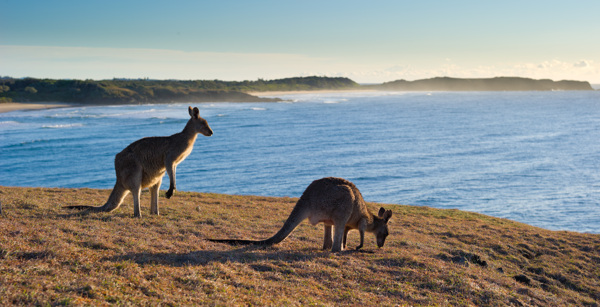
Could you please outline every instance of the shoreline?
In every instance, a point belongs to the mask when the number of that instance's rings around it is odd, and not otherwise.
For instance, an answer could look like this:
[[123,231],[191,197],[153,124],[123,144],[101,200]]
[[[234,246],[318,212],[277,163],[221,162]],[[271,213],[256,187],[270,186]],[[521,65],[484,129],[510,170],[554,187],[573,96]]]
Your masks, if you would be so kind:
[[260,97],[271,96],[289,95],[300,94],[326,94],[345,93],[378,92],[378,90],[362,89],[349,89],[345,90],[317,90],[295,91],[275,91],[253,92],[245,92],[251,95]]
[[[77,103],[53,102],[10,102],[8,103],[0,103],[0,113],[3,113],[17,111],[36,110],[60,108],[83,106],[116,105],[120,105],[122,104],[100,103],[87,104]],[[356,90],[331,90],[297,91],[276,91],[254,92],[245,92],[247,94],[258,97],[268,97],[270,98],[284,95],[303,94],[328,94],[332,93],[359,92],[374,92],[377,90],[369,90],[360,89]]]
[[31,103],[13,102],[7,103],[0,103],[0,113],[3,113],[17,111],[37,110],[48,109],[61,108],[78,106],[81,104],[72,103],[50,102]]
[[[50,101],[48,102],[16,102],[0,103],[0,113],[3,113],[17,111],[36,110],[60,108],[84,106],[100,106],[123,105],[123,103],[93,103],[89,104],[83,103],[74,103]],[[322,90],[278,91],[266,91],[262,92],[258,91],[246,92],[243,93],[258,97],[267,98],[282,98],[279,96],[303,94],[329,94],[352,93],[367,93],[382,92],[382,90],[372,89],[346,89],[344,90]],[[396,92],[403,92],[401,91],[393,91]],[[151,103],[156,105],[156,102]]]

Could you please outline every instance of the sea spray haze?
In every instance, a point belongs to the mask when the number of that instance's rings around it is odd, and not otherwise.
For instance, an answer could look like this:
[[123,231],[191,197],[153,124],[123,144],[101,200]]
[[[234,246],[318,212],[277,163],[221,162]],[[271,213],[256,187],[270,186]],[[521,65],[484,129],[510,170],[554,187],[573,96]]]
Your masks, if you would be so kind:
[[[451,92],[414,93],[382,92],[286,95],[284,103],[199,103],[200,112],[211,124],[216,135],[195,146],[194,151],[178,168],[179,190],[276,196],[298,196],[313,179],[329,176],[345,177],[358,185],[367,201],[460,209],[508,218],[546,228],[600,233],[600,92]],[[0,186],[32,186],[110,188],[114,182],[113,157],[126,145],[142,137],[171,134],[179,131],[187,119],[179,110],[187,104],[70,108],[0,114],[1,145]]]

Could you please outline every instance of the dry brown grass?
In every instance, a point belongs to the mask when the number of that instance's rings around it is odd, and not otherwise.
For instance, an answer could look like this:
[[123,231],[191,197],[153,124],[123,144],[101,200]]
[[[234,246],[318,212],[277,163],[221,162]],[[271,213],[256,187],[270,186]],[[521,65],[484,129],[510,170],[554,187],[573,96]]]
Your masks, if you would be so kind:
[[[242,248],[206,241],[205,238],[266,238],[278,230],[295,203],[295,199],[177,192],[171,200],[161,199],[161,216],[149,216],[149,194],[142,196],[143,219],[134,219],[132,205],[125,205],[112,213],[75,214],[60,207],[66,205],[103,204],[109,194],[109,190],[0,187],[0,197],[3,213],[0,217],[0,305],[103,305],[107,304],[156,305],[514,305],[540,305],[555,306],[580,305],[597,306],[600,299],[600,235],[549,231],[510,221],[468,212],[407,206],[384,205],[394,211],[390,235],[383,249],[377,249],[372,235],[367,236],[364,252],[349,251],[336,254],[320,250],[322,242],[322,226],[313,226],[305,222],[281,244],[267,248],[246,247]],[[349,234],[349,246],[358,245],[357,232]]]

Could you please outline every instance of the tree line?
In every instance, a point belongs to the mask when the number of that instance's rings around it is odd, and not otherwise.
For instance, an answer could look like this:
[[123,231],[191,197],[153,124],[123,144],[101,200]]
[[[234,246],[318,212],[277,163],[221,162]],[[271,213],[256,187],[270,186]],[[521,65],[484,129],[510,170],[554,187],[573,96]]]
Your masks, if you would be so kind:
[[349,78],[314,77],[301,77],[270,80],[259,79],[255,81],[185,80],[116,79],[110,80],[78,80],[25,78],[19,79],[7,77],[0,78],[0,102],[8,102],[12,101],[27,102],[56,101],[80,103],[144,103],[177,102],[230,101],[262,101],[269,100],[247,94],[247,92],[312,90],[335,89],[350,89],[360,86]]

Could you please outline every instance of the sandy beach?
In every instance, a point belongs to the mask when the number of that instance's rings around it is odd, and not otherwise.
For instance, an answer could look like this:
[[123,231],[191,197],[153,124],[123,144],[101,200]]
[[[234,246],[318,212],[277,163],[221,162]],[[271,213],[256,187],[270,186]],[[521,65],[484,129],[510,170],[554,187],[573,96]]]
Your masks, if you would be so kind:
[[[29,110],[44,109],[57,108],[75,106],[78,104],[76,104],[57,102],[23,103],[19,102],[12,102],[10,103],[0,103],[0,113],[23,110]],[[297,94],[309,94],[313,93],[318,94],[339,93],[352,92],[373,92],[376,90],[321,90],[317,91],[277,91],[255,92],[248,92],[247,94],[259,97],[274,97],[286,95]]]
[[45,102],[43,103],[0,103],[0,113],[23,110],[47,109],[74,106],[75,104],[64,103],[54,102]]

